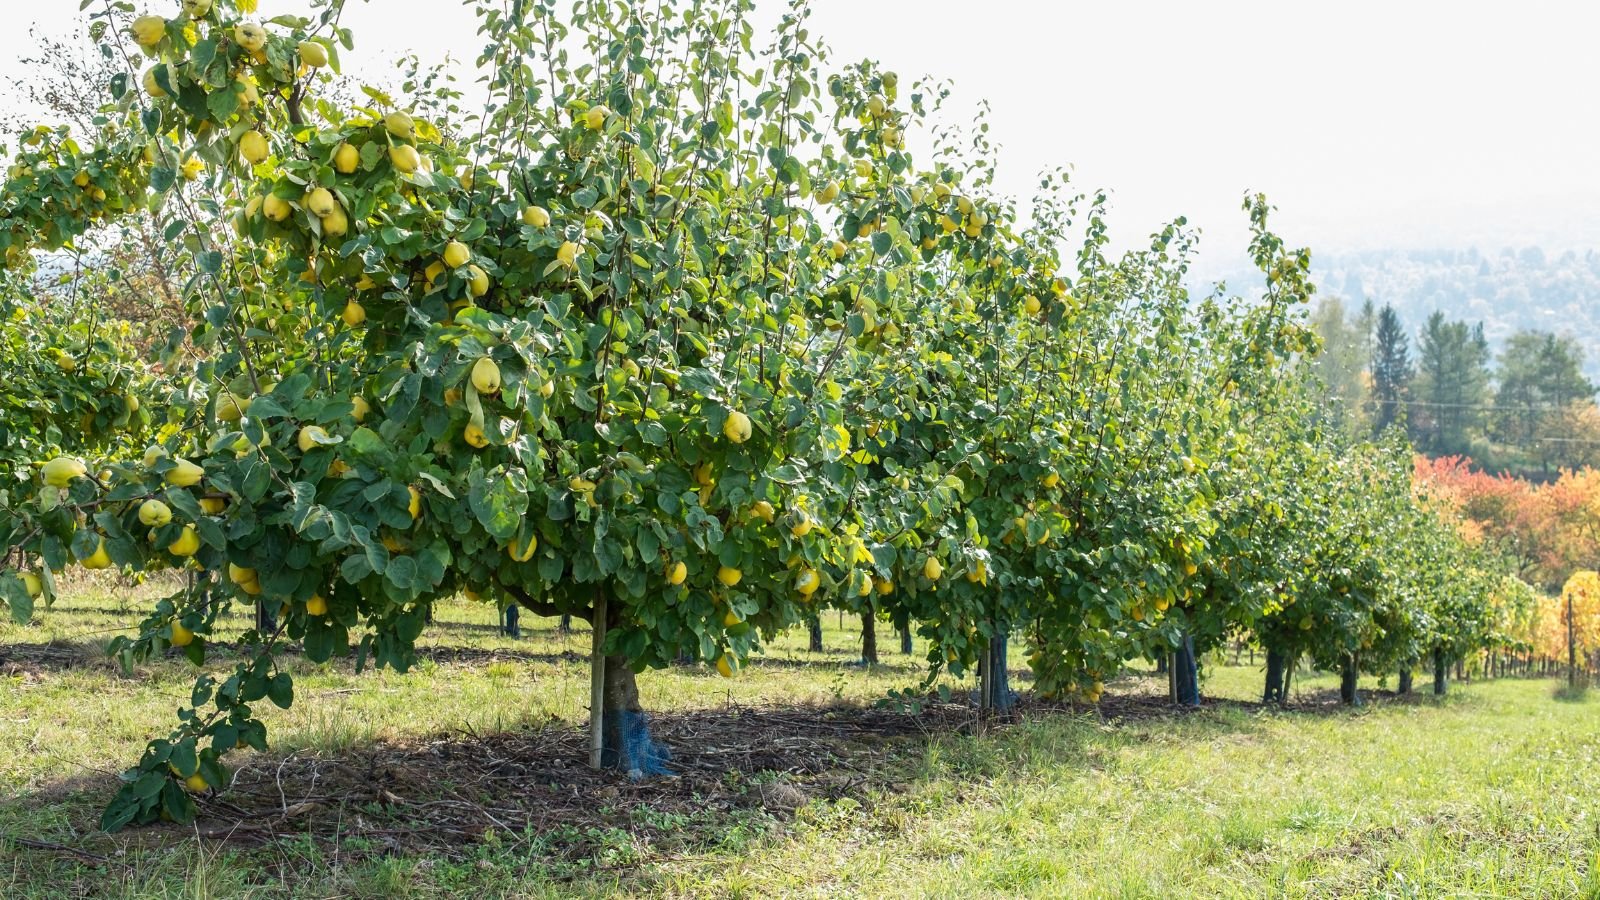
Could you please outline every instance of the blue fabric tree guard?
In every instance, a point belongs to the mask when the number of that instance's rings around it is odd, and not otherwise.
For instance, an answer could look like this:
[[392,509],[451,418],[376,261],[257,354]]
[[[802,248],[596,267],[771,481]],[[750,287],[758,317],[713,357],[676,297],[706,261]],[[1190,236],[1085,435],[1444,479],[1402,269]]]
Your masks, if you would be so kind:
[[1017,695],[1009,687],[1008,656],[1008,632],[1000,631],[991,640],[989,658],[994,662],[994,671],[992,679],[985,673],[985,689],[990,691],[990,700],[992,708],[997,711],[1007,711],[1015,706]]

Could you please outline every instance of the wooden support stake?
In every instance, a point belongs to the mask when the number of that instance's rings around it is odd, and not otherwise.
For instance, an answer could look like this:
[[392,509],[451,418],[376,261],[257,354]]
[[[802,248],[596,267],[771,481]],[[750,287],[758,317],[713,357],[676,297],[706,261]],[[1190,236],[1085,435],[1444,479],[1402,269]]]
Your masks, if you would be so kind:
[[591,655],[591,680],[590,767],[597,769],[601,767],[604,729],[604,703],[606,658],[603,649],[607,627],[607,600],[604,592],[598,592],[594,602],[593,617],[593,637]]

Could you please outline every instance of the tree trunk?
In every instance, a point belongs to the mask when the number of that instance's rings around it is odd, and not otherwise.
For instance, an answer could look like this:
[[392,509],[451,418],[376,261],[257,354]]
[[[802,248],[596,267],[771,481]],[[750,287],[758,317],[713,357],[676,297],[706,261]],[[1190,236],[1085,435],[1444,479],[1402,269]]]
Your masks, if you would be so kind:
[[876,636],[876,616],[874,611],[870,610],[862,614],[861,642],[862,664],[868,666],[877,665],[879,661]]
[[1399,672],[1398,685],[1398,693],[1403,696],[1411,694],[1413,689],[1413,668],[1409,665],[1404,665]]
[[1446,695],[1448,666],[1444,651],[1437,648],[1434,652],[1434,685],[1433,692],[1436,697]]
[[1174,687],[1173,701],[1178,705],[1188,707],[1200,707],[1197,662],[1192,635],[1186,631],[1173,657]]
[[809,643],[809,651],[817,653],[824,652],[823,633],[819,615],[813,615],[808,619]]
[[1280,651],[1270,649],[1267,651],[1265,685],[1262,702],[1282,705],[1287,702],[1286,689],[1287,660],[1285,654]]
[[1169,659],[1170,653],[1164,653],[1156,659],[1156,674],[1166,674],[1169,670]]
[[647,715],[641,708],[635,673],[624,655],[606,656],[604,677],[602,767],[623,771],[632,779],[669,773],[666,764],[671,758],[667,748],[652,739]]
[[901,652],[906,655],[912,655],[914,651],[913,636],[908,624],[902,624],[899,629]]
[[572,618],[570,614],[562,614],[560,618],[558,626],[558,633],[564,636],[570,634],[571,630],[571,622]]
[[501,630],[504,635],[514,638],[521,638],[519,622],[520,614],[520,607],[514,602],[504,607],[502,614],[502,621]]
[[1350,706],[1361,706],[1361,701],[1358,689],[1358,682],[1359,672],[1357,658],[1352,654],[1347,654],[1342,667],[1340,692],[1341,702]]
[[979,670],[981,701],[980,706],[996,711],[1010,710],[1015,704],[1015,696],[1009,686],[1007,649],[1008,637],[1007,633],[1001,632],[990,640],[987,653],[984,658],[992,665],[981,665]]
[[1574,617],[1572,592],[1568,592],[1567,601],[1567,632],[1568,654],[1568,680],[1569,688],[1576,689],[1577,685],[1576,650],[1574,631]]

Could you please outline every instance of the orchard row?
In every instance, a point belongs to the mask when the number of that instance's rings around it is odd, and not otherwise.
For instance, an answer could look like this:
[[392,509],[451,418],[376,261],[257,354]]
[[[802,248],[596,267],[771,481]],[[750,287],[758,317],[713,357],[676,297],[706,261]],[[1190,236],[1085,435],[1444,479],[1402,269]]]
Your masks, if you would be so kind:
[[[177,645],[200,667],[219,615],[235,602],[261,610],[234,672],[202,675],[175,731],[152,744],[105,815],[106,827],[193,814],[190,790],[223,783],[225,753],[267,743],[256,705],[292,702],[292,683],[273,655],[289,639],[316,661],[352,651],[360,663],[406,668],[432,603],[457,594],[595,622],[597,746],[607,765],[647,775],[665,764],[638,705],[635,673],[690,656],[730,676],[772,636],[834,606],[908,625],[929,642],[928,675],[984,669],[984,703],[1006,705],[1005,638],[1022,635],[1039,693],[1091,701],[1125,662],[1179,651],[1192,686],[1194,655],[1236,634],[1251,634],[1278,657],[1357,671],[1405,668],[1498,642],[1503,572],[1412,490],[1409,451],[1396,444],[1350,444],[1322,426],[1299,361],[1317,347],[1302,323],[1310,258],[1269,231],[1265,200],[1247,199],[1263,297],[1192,296],[1184,285],[1195,236],[1180,219],[1133,252],[1111,254],[1101,195],[1082,195],[1052,172],[1027,207],[990,192],[995,154],[981,129],[932,128],[946,91],[934,82],[909,87],[868,61],[822,75],[826,55],[797,4],[770,35],[753,34],[747,2],[667,3],[650,12],[595,1],[559,15],[545,2],[479,11],[485,102],[474,111],[438,72],[411,73],[402,99],[368,87],[350,105],[338,55],[353,48],[334,1],[316,18],[249,19],[255,2],[189,0],[168,15],[95,14],[93,36],[129,67],[112,82],[97,134],[42,128],[21,137],[0,202],[0,241],[15,293],[40,260],[92,259],[109,226],[133,216],[154,219],[192,316],[157,374],[86,313],[13,312],[0,377],[6,463],[24,475],[0,494],[0,541],[11,549],[0,592],[23,619],[65,566],[182,569],[186,584],[113,649],[129,664]],[[932,134],[931,162],[912,157],[908,136]]]

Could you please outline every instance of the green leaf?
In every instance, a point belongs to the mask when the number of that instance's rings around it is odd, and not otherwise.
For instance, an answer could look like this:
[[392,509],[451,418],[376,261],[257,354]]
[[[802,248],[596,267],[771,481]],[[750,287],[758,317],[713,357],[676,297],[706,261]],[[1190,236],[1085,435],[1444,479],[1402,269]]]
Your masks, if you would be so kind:
[[268,699],[278,707],[287,710],[293,703],[293,684],[291,676],[285,672],[279,672],[268,681],[267,692]]
[[28,594],[26,587],[19,576],[11,572],[0,574],[0,596],[9,604],[12,620],[20,625],[25,625],[31,620],[34,606],[33,600]]
[[528,502],[526,477],[521,469],[497,470],[486,472],[475,467],[469,476],[469,504],[480,524],[493,536],[502,541],[509,540],[516,535],[527,512]]

